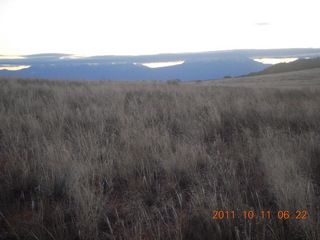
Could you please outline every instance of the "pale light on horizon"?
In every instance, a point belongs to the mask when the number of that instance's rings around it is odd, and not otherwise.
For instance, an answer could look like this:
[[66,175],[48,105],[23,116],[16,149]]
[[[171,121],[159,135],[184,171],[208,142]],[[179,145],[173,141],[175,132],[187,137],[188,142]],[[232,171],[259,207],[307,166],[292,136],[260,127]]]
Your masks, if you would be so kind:
[[186,61],[174,61],[172,62],[161,62],[145,63],[141,63],[141,65],[151,68],[156,68],[167,67],[179,65],[183,64]]
[[91,57],[91,55],[86,55],[88,56],[82,55],[71,55],[67,56],[63,56],[58,58],[62,60],[65,59],[79,59],[84,58]]
[[31,65],[16,65],[4,64],[0,64],[0,70],[18,71],[19,70],[25,69],[31,67]]
[[26,57],[22,56],[18,56],[8,55],[0,55],[0,59],[26,59]]
[[271,64],[275,65],[273,64],[283,63],[287,63],[292,62],[297,60],[299,58],[255,58],[252,60],[258,61],[256,62],[260,62],[264,64]]

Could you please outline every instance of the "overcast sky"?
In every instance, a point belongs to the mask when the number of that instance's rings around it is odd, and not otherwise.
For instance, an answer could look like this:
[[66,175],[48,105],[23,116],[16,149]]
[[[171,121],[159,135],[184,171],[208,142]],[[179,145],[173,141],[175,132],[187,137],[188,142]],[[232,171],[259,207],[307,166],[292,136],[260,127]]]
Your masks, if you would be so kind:
[[320,27],[319,8],[320,4],[318,0],[306,0],[302,1],[288,0],[195,0],[191,1],[187,0],[0,0],[0,55],[19,55],[43,53],[65,53],[83,55],[132,55],[222,50],[235,49],[299,48],[320,47]]

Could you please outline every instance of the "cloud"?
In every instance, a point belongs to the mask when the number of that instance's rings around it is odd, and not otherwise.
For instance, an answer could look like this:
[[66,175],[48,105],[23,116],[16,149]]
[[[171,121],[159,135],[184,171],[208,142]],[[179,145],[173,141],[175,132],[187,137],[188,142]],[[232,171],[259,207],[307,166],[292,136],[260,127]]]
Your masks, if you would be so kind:
[[272,23],[264,22],[258,22],[260,23],[255,23],[256,26],[270,26],[271,24]]

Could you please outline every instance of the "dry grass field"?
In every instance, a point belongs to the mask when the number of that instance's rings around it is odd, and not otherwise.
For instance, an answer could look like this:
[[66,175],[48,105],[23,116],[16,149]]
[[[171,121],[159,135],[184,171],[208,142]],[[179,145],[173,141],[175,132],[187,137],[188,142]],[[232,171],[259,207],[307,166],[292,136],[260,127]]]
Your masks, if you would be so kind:
[[[113,82],[57,81],[30,79],[0,79],[0,239],[71,239],[142,239],[187,239],[194,240],[217,239],[320,239],[320,76],[315,69],[299,75],[287,74],[191,83],[133,82]],[[309,75],[313,76],[312,81],[304,82]]]

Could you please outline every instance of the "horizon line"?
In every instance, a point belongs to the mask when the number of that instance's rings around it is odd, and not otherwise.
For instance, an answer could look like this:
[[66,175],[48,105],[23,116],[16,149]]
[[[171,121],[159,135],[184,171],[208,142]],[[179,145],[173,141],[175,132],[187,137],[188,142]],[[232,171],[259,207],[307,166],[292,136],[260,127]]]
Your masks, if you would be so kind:
[[19,59],[24,59],[30,57],[49,57],[58,56],[62,57],[75,56],[75,58],[79,58],[102,57],[106,56],[113,57],[111,56],[117,57],[131,57],[150,56],[165,55],[186,54],[209,53],[229,52],[238,51],[251,51],[258,50],[256,51],[285,50],[320,50],[320,47],[297,47],[295,48],[242,48],[230,49],[216,50],[196,51],[174,52],[163,52],[159,53],[141,54],[92,54],[90,55],[75,53],[49,52],[45,52],[29,54],[0,54],[0,58],[1,60],[12,59],[10,60]]

